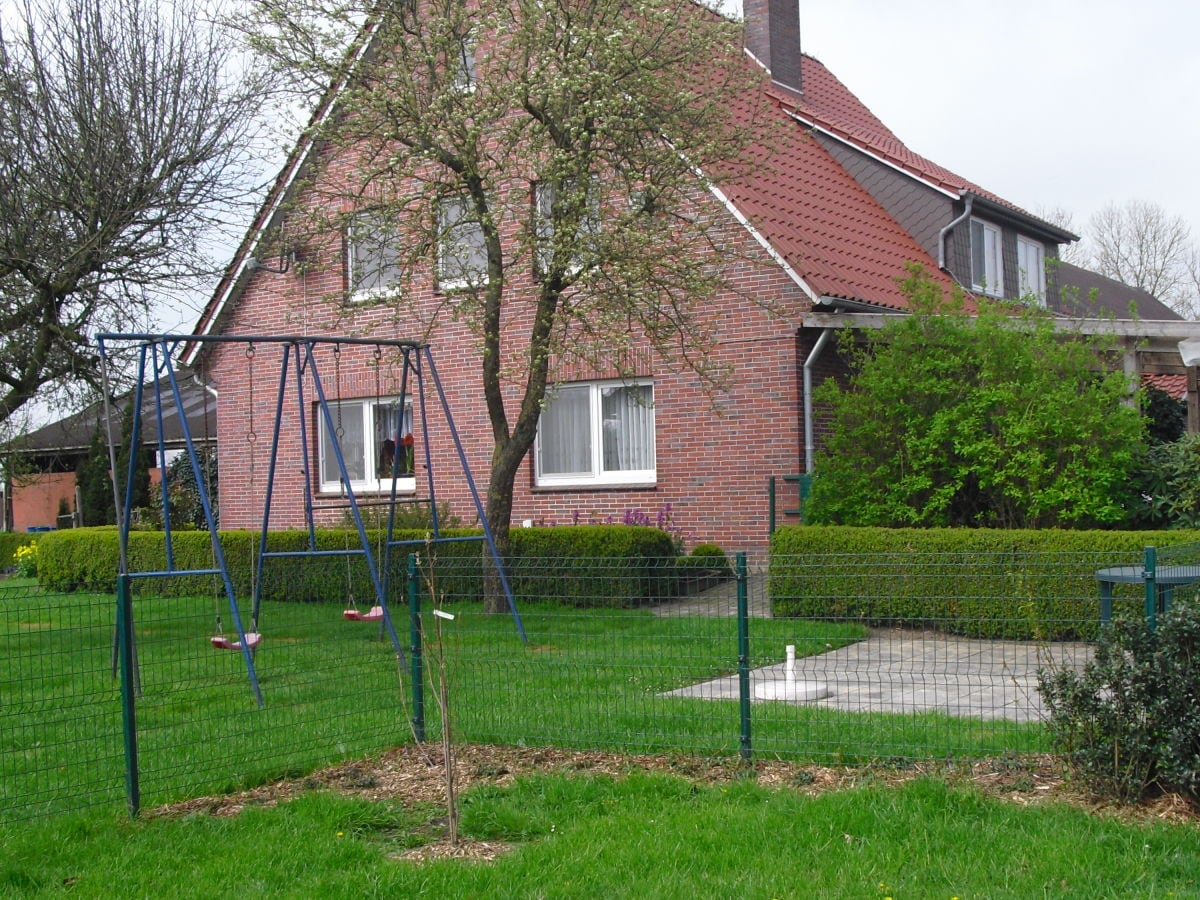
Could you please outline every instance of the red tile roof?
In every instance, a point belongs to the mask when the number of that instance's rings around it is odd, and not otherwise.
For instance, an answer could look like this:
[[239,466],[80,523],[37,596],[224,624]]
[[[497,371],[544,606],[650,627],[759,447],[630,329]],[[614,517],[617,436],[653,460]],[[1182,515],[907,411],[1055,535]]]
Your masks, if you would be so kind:
[[[727,196],[774,248],[818,295],[864,302],[886,308],[907,309],[907,302],[896,282],[906,275],[905,264],[917,261],[949,289],[952,280],[938,269],[935,261],[791,114],[795,98],[772,96],[770,136],[751,148],[749,172],[721,186]],[[870,133],[879,139],[892,134],[833,77],[827,73],[814,84],[815,98],[810,101],[831,110],[835,103],[845,103],[844,119],[862,133]],[[744,124],[759,107],[749,98],[735,113]],[[809,71],[820,64],[806,57],[805,79]]]
[[1156,374],[1142,374],[1142,383],[1156,388],[1162,391],[1175,400],[1185,399],[1187,395],[1187,375]]
[[1020,212],[1024,210],[911,150],[885,125],[817,59],[806,55],[802,59],[803,94],[795,104],[797,115],[817,126],[904,170],[956,195],[965,190]]

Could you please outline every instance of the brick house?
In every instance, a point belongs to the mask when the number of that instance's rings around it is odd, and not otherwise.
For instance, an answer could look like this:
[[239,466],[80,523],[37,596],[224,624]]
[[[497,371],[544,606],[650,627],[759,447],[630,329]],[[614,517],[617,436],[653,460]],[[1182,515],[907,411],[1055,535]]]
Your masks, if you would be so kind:
[[[729,549],[761,547],[767,538],[768,478],[805,473],[820,442],[823,421],[808,399],[815,382],[847,372],[829,336],[841,328],[867,328],[907,308],[897,282],[908,263],[919,263],[945,286],[996,297],[1032,296],[1079,327],[1113,330],[1129,337],[1127,366],[1133,371],[1183,372],[1175,343],[1197,333],[1152,297],[1058,262],[1058,247],[1077,238],[911,151],[819,62],[801,52],[797,0],[746,0],[744,36],[746,64],[770,72],[761,98],[779,130],[773,144],[752,147],[755,166],[698,200],[722,223],[727,286],[707,311],[717,335],[716,361],[732,368],[732,384],[716,411],[693,375],[665,366],[647,351],[635,361],[636,377],[603,364],[554,370],[557,391],[542,417],[538,442],[522,465],[513,500],[513,522],[618,521],[636,509],[653,517],[666,510],[688,543],[714,541]],[[311,334],[400,337],[394,309],[383,303],[357,303],[353,267],[371,265],[372,278],[382,277],[387,262],[352,232],[328,235],[327,245],[303,247],[304,266],[257,262],[295,193],[309,189],[313,173],[338,168],[340,158],[328,148],[303,141],[294,152],[195,329],[202,335]],[[217,389],[222,527],[255,527],[261,519],[264,462],[259,439],[273,416],[274,396],[236,345],[211,344],[187,357]],[[382,492],[379,446],[417,434],[413,411],[394,404],[395,373],[378,376],[367,347],[348,346],[339,356],[336,389],[339,417],[352,422],[356,493]],[[491,429],[482,393],[478,349],[467,329],[452,321],[441,324],[429,340],[473,469],[481,479],[491,459]],[[319,463],[307,476],[296,467],[281,467],[272,502],[272,524],[301,524],[304,477],[318,495],[336,495],[338,486],[322,456],[322,424],[315,415],[307,427]],[[420,304],[442,302],[434,274],[405,288]],[[438,488],[464,521],[475,518],[461,484]],[[449,435],[434,422],[430,449],[452,471]],[[282,429],[295,434],[301,425],[287,405]],[[1125,321],[1097,318],[1107,309]]]

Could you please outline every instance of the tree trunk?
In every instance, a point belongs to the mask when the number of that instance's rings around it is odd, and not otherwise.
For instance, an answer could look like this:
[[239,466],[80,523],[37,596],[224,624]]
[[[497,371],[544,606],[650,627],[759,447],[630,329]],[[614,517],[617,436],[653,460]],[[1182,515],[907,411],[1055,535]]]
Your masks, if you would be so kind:
[[[506,567],[510,552],[510,530],[513,490],[519,464],[525,453],[514,453],[511,440],[505,448],[497,447],[493,455],[493,464],[489,478],[485,509],[486,519],[501,561]],[[490,547],[484,546],[484,610],[488,613],[505,613],[509,611],[508,599],[493,560]]]

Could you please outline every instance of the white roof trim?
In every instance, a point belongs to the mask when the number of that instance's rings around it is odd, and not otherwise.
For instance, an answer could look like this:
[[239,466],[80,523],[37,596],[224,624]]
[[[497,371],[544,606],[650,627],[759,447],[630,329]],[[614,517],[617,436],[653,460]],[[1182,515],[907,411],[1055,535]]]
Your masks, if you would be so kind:
[[814,304],[819,301],[819,295],[787,261],[774,247],[764,235],[756,229],[744,214],[740,211],[729,197],[715,185],[709,184],[709,190],[727,210],[748,232],[776,263],[778,263],[791,280],[805,293]]
[[[307,128],[301,140],[307,145],[289,161],[286,177],[272,189],[273,197],[257,219],[257,223],[240,246],[236,258],[236,272],[228,278],[207,319],[204,330],[199,334],[210,335],[225,306],[244,279],[253,269],[249,268],[250,249],[255,246],[276,215],[292,188],[315,146],[312,134],[330,118],[336,105],[335,98],[345,84],[345,78],[342,83],[330,88],[328,100]],[[352,71],[368,49],[373,25],[368,24],[362,41],[347,71]],[[191,365],[204,342],[193,342],[182,362]]]
[[853,140],[838,134],[794,112],[788,112],[789,116],[807,127],[826,135],[835,140],[860,152],[879,163],[912,179],[954,200],[960,199],[960,192],[947,189],[872,151]]

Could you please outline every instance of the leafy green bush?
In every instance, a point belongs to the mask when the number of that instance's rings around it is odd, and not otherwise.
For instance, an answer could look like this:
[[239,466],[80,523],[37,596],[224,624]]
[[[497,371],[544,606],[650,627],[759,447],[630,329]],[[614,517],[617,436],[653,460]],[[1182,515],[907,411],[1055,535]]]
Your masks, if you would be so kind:
[[1145,503],[1139,510],[1139,524],[1157,528],[1200,528],[1200,434],[1185,436],[1175,442],[1154,445],[1145,456],[1140,487]]
[[1162,547],[1199,540],[1197,531],[1146,532],[980,529],[905,529],[801,526],[785,526],[772,536],[768,587],[774,616],[856,619],[863,622],[929,628],[979,638],[1058,640],[1093,639],[1099,624],[1096,569],[1102,565],[1138,564],[1147,543]]
[[716,544],[703,543],[695,546],[689,555],[678,559],[677,564],[685,568],[712,571],[722,577],[729,577],[734,573],[729,560],[724,550]]
[[1200,609],[1191,603],[1177,605],[1153,631],[1141,619],[1119,619],[1103,629],[1094,656],[1081,672],[1063,668],[1044,668],[1039,674],[1039,690],[1049,712],[1048,724],[1055,746],[1078,778],[1100,795],[1128,802],[1139,800],[1153,789],[1177,791],[1194,800],[1200,798]]
[[840,346],[853,371],[848,389],[830,377],[816,390],[815,401],[829,407],[832,424],[824,452],[817,457],[808,521],[825,525],[1035,528],[1116,526],[1126,521],[1137,499],[1132,477],[1140,461],[1144,428],[1141,413],[1128,404],[1127,375],[1104,362],[1113,345],[1108,336],[1062,335],[1061,322],[1040,309],[977,299],[975,312],[966,312],[960,291],[944,297],[942,288],[915,265],[902,285],[913,315],[892,317],[885,326],[859,334],[847,330]]

